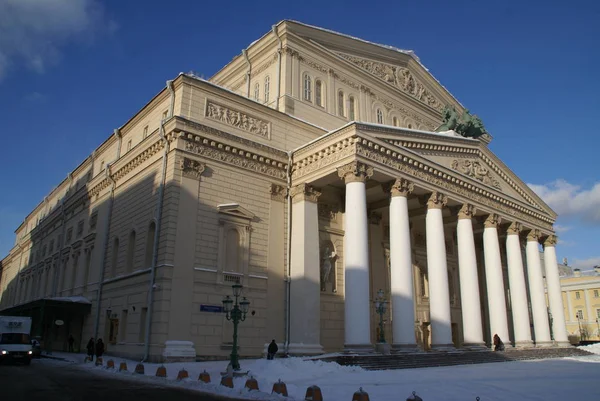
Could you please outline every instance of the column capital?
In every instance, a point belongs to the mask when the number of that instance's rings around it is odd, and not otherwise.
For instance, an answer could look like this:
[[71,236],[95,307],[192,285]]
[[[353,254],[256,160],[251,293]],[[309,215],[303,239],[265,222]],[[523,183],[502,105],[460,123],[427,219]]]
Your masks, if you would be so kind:
[[557,244],[558,240],[557,236],[553,234],[545,238],[545,239],[543,243],[545,247],[553,247]]
[[285,201],[285,199],[287,195],[287,189],[286,187],[275,184],[271,184],[270,191],[271,199],[275,201],[279,201],[281,202]]
[[290,195],[293,199],[294,203],[302,201],[306,201],[316,203],[321,193],[311,186],[305,183],[292,187],[290,191]]
[[488,216],[484,222],[484,227],[487,228],[497,228],[498,226],[501,222],[501,217],[497,214],[493,213],[489,215]]
[[446,206],[448,200],[447,196],[443,194],[436,191],[434,191],[429,197],[427,203],[428,210],[429,209],[441,209],[445,206]]
[[541,232],[540,231],[536,229],[532,229],[528,234],[527,237],[527,241],[529,242],[533,241],[535,242],[539,242],[541,236]]
[[468,204],[463,204],[459,211],[458,212],[458,219],[470,219],[474,216],[476,212],[476,208],[474,205]]
[[184,157],[180,159],[179,166],[182,172],[183,176],[199,180],[206,168],[206,164],[193,159],[188,158]]
[[512,222],[508,228],[507,230],[507,234],[510,235],[519,235],[522,229],[522,226],[520,222]]
[[407,197],[414,189],[414,183],[402,178],[399,178],[394,181],[384,184],[383,188],[386,193],[389,192],[392,197],[402,196],[403,197]]
[[350,163],[340,167],[337,169],[339,177],[344,180],[346,184],[353,182],[363,182],[363,183],[373,175],[373,167],[358,161],[354,161]]

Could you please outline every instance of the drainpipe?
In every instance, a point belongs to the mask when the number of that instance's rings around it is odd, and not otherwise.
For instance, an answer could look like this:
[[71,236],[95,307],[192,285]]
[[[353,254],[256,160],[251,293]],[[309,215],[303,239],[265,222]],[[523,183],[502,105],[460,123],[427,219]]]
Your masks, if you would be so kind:
[[251,63],[247,54],[247,50],[243,48],[242,53],[246,60],[248,65],[248,69],[246,74],[247,86],[247,98],[250,98],[250,87],[251,81],[250,83],[251,77]]
[[104,250],[103,248],[100,264],[100,270],[98,284],[97,297],[96,301],[97,307],[94,326],[94,338],[98,338],[99,325],[101,312],[101,299],[104,279],[106,255],[109,244],[108,245],[110,234],[110,227],[114,198],[114,194],[116,186],[116,182],[112,176],[110,171],[111,163],[107,163],[105,170],[105,175],[107,180],[111,181],[111,186],[108,209],[105,221]]
[[291,246],[292,242],[291,235],[291,216],[292,212],[291,185],[292,159],[293,150],[288,152],[288,163],[286,175],[287,181],[287,257],[287,273],[285,291],[286,298],[285,331],[285,341],[284,346],[286,356],[289,351],[291,321],[290,317],[291,313],[291,307],[290,303],[291,299]]
[[279,43],[279,46],[277,50],[278,57],[277,80],[276,102],[275,109],[279,110],[280,87],[281,81],[281,75],[282,53],[282,48],[283,44],[281,39],[277,33],[277,26],[273,24],[272,29],[273,33],[277,39]]
[[[169,151],[169,141],[165,138],[164,126],[165,120],[162,120],[160,124],[159,135],[164,144],[164,150],[162,160],[162,174],[161,181],[158,193],[155,236],[153,246],[152,262],[149,285],[147,306],[148,310],[146,320],[145,345],[143,362],[147,362],[149,358],[150,346],[151,328],[153,309],[153,302],[155,286],[155,275],[158,258],[158,247],[160,238],[162,214],[164,195],[164,190],[166,179],[167,156]],[[175,93],[172,79],[167,82],[167,87],[170,91],[171,97],[169,112],[167,119],[173,116],[174,109]]]

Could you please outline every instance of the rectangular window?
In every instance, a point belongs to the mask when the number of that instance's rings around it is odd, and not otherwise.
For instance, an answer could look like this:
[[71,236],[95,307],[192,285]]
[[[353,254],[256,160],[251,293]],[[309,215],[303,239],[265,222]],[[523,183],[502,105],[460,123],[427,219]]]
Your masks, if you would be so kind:
[[146,330],[147,308],[143,308],[141,309],[140,318],[140,322],[139,337],[138,341],[139,343],[143,343],[145,342]]
[[598,320],[599,318],[600,320],[600,309],[597,309],[596,312]]
[[576,295],[576,299],[580,299],[580,292],[577,291],[575,294]]
[[127,151],[128,153],[131,149],[132,145],[132,141],[130,139],[127,144]]
[[145,139],[147,137],[148,133],[148,126],[145,126],[143,130],[143,138]]
[[66,243],[69,244],[72,239],[73,228],[71,227],[67,230],[66,239]]
[[76,238],[81,238],[83,234],[84,228],[84,221],[82,220],[78,222]]
[[583,315],[583,311],[581,310],[577,310],[577,314],[576,314],[578,319],[582,320],[584,318]]
[[122,310],[122,312],[120,322],[121,329],[119,335],[120,333],[120,342],[126,342],[127,338],[127,326],[128,310]]
[[594,290],[594,298],[598,298],[599,296],[599,290]]
[[94,231],[96,229],[98,213],[97,212],[93,212],[90,218],[89,224],[90,226],[90,231]]

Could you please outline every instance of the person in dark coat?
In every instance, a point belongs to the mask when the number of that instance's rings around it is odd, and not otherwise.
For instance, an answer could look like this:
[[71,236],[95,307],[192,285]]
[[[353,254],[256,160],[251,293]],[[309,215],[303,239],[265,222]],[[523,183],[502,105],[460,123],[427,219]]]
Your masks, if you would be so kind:
[[68,351],[70,352],[74,352],[74,342],[75,342],[74,338],[71,333],[68,338]]
[[92,338],[90,338],[89,342],[88,342],[86,347],[87,349],[87,354],[90,361],[93,361],[95,344],[94,343],[94,339]]
[[500,338],[497,334],[495,334],[493,340],[494,347],[494,351],[504,351],[505,349],[505,347],[501,339]]
[[269,345],[267,352],[268,350],[267,359],[269,360],[273,360],[275,356],[278,351],[278,347],[274,339],[273,339]]
[[97,359],[102,357],[102,356],[104,352],[104,345],[102,339],[98,339],[97,343],[96,344],[96,355]]

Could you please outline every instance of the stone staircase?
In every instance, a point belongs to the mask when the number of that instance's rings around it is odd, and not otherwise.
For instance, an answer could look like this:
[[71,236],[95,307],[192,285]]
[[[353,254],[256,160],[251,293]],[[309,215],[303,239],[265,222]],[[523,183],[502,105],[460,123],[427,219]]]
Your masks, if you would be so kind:
[[594,355],[586,351],[573,347],[558,348],[518,349],[510,349],[504,352],[480,351],[467,351],[459,350],[451,352],[428,352],[386,355],[377,354],[359,355],[347,355],[319,358],[324,361],[331,361],[346,366],[359,366],[367,370],[382,370],[405,369],[473,364],[527,360],[561,358],[565,357]]

